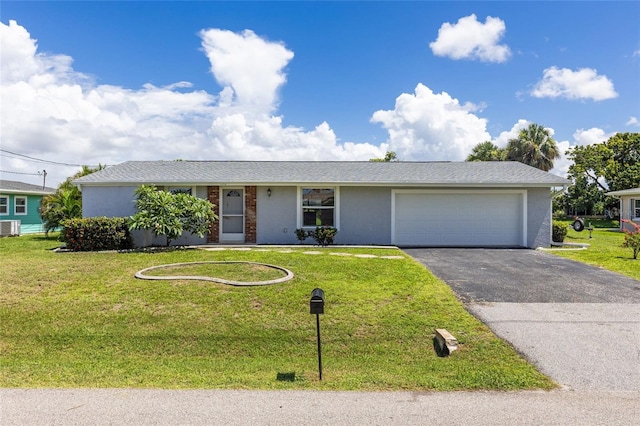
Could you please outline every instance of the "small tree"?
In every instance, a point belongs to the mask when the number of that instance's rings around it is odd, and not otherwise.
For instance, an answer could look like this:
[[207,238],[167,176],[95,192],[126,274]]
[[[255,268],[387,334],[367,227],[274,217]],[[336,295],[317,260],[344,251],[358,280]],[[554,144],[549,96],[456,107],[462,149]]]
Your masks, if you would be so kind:
[[506,158],[506,150],[501,148],[494,144],[490,141],[486,141],[477,145],[473,148],[471,153],[466,159],[466,161],[504,161]]
[[51,231],[62,227],[62,222],[70,219],[82,217],[82,195],[80,191],[76,186],[72,184],[73,180],[104,169],[104,165],[99,165],[94,168],[87,166],[82,166],[82,170],[67,179],[59,185],[55,193],[44,196],[41,200],[40,207],[40,214],[43,221],[45,236]]
[[48,233],[61,227],[63,222],[75,218],[80,218],[82,214],[81,196],[79,191],[76,187],[70,188],[66,188],[60,187],[57,191],[42,198],[40,208],[40,212],[44,227],[45,235],[48,236]]
[[368,161],[372,162],[395,162],[399,161],[396,152],[392,151],[387,151],[384,158],[373,158]]
[[202,238],[209,230],[211,225],[217,218],[213,211],[214,205],[207,200],[185,193],[173,193],[159,190],[153,185],[141,185],[135,192],[137,213],[130,218],[129,228],[132,230],[136,229],[151,230],[155,236],[166,236],[166,246],[170,245],[172,241],[180,237],[184,231],[197,235]]
[[623,229],[623,231],[625,234],[625,238],[622,247],[629,248],[633,249],[633,259],[637,259],[640,252],[640,226],[626,219],[623,219],[622,222],[631,224],[634,228],[634,231]]

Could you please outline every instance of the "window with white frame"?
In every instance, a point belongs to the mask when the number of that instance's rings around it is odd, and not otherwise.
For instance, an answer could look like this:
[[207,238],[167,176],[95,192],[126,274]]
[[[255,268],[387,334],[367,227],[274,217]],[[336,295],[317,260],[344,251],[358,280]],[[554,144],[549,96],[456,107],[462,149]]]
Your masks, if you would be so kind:
[[633,199],[631,200],[632,210],[632,218],[640,218],[640,199]]
[[9,198],[5,196],[1,196],[0,199],[0,215],[7,215],[9,207],[8,206]]
[[16,196],[14,199],[14,214],[17,215],[26,215],[27,213],[27,197]]
[[320,226],[335,227],[337,223],[336,216],[336,188],[301,188],[302,214],[302,227],[315,227]]

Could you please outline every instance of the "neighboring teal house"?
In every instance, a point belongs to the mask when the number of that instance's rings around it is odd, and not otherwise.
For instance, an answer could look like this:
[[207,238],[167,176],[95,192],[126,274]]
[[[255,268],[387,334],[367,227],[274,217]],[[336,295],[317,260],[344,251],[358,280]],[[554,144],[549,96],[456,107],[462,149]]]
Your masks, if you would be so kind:
[[54,193],[56,189],[16,181],[0,180],[0,230],[2,235],[17,235],[31,233],[43,232],[42,220],[39,211],[40,203],[43,196]]

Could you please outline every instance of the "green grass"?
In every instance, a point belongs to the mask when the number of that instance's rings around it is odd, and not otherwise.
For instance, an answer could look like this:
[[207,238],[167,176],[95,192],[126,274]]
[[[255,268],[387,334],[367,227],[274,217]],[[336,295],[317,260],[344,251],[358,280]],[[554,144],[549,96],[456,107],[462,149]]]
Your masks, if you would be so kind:
[[[329,255],[336,251],[354,254],[403,255],[395,249],[314,249],[322,254],[306,255],[301,248],[285,254],[278,251],[230,251],[180,250],[170,252],[140,253],[55,253],[50,250],[58,245],[57,241],[39,236],[0,239],[2,263],[0,302],[0,387],[225,388],[248,389],[393,390],[549,389],[556,386],[465,310],[449,288],[411,258],[389,259]],[[151,281],[134,279],[136,270],[173,262],[240,260],[279,265],[293,271],[297,277],[287,283],[258,287],[235,287],[204,281]],[[326,297],[325,314],[321,316],[323,352],[323,381],[318,381],[315,318],[309,314],[309,295],[314,287],[323,287]],[[447,358],[436,357],[432,341],[434,328],[446,328],[460,340],[460,349]]]
[[[608,219],[601,217],[582,217],[586,228],[591,224],[595,228],[619,228],[620,224],[619,220]],[[566,216],[568,217],[554,218],[556,220],[570,224],[575,220],[573,216]]]
[[245,282],[267,281],[282,278],[287,275],[284,271],[261,264],[235,263],[209,263],[205,264],[169,265],[161,268],[146,271],[144,275],[151,276],[198,276],[222,278],[227,280]]
[[[581,232],[576,232],[570,227],[565,242],[583,243],[590,244],[589,248],[585,250],[573,251],[552,251],[553,254],[596,266],[640,280],[640,259],[633,259],[631,248],[623,248],[624,234],[616,229],[594,229],[591,240],[589,237],[589,231],[585,229]],[[572,221],[563,221],[568,224]],[[584,223],[588,226],[588,222]]]

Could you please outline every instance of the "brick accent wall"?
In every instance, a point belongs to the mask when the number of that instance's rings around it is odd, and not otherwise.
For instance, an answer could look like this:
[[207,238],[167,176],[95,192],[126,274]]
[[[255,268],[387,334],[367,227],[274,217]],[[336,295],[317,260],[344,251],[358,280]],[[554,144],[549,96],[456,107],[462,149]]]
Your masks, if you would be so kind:
[[245,186],[245,243],[256,243],[257,219],[256,220],[257,210],[257,186]]
[[220,208],[219,204],[220,200],[220,191],[219,186],[209,186],[207,189],[207,199],[215,205],[214,212],[218,218],[211,226],[209,233],[207,235],[207,243],[219,243],[220,227]]

